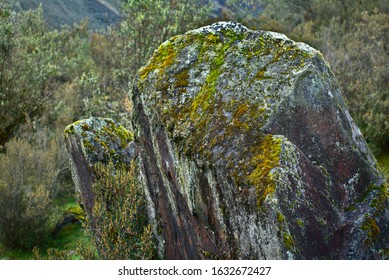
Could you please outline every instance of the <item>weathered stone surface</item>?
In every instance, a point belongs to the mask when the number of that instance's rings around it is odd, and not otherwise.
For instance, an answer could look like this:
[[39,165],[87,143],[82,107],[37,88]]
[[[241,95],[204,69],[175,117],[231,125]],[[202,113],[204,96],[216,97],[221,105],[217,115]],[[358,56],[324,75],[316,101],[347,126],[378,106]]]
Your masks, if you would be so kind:
[[148,197],[150,222],[159,242],[160,258],[175,259],[231,258],[254,259],[345,259],[386,258],[389,246],[388,233],[388,188],[360,132],[350,116],[342,98],[336,79],[320,53],[307,45],[294,42],[281,34],[270,32],[249,30],[240,24],[221,22],[174,37],[160,46],[146,65],[139,71],[133,91],[135,140],[142,150],[137,160],[141,171],[140,178]]
[[106,118],[88,118],[90,119],[81,120],[69,125],[65,130],[65,143],[71,160],[73,181],[74,181],[76,189],[80,195],[80,200],[89,219],[92,220],[92,211],[94,203],[94,194],[92,190],[92,185],[94,181],[94,165],[98,162],[107,164],[111,161],[114,165],[121,164],[130,164],[137,152],[135,144],[133,141],[133,134],[117,123],[110,119]]
[[159,257],[166,259],[373,259],[389,258],[389,215],[388,188],[359,130],[348,113],[335,77],[319,52],[302,43],[297,43],[278,33],[249,30],[240,24],[221,22],[174,37],[160,46],[148,62],[138,73],[132,94],[134,106],[133,123],[135,138],[122,127],[110,120],[94,118],[77,122],[66,129],[66,141],[73,166],[73,176],[87,214],[91,218],[94,194],[91,190],[94,178],[91,170],[95,162],[127,164],[135,158],[139,172],[137,180],[144,190],[148,206],[148,216],[157,244]]

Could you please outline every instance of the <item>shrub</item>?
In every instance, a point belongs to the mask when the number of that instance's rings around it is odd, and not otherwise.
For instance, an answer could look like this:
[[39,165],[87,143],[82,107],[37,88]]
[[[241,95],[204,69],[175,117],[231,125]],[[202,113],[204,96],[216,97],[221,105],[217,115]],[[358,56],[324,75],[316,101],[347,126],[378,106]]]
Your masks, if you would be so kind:
[[[339,32],[329,31],[330,37],[324,49],[331,64],[332,68],[337,76],[350,109],[351,114],[362,131],[371,148],[377,152],[382,151],[389,145],[389,87],[388,58],[389,36],[389,14],[381,13],[377,11],[372,13],[364,12],[354,16],[359,19],[343,35]],[[346,29],[335,20],[329,26],[329,30]]]
[[56,148],[54,143],[51,144],[51,148],[47,151],[37,148],[23,140],[11,140],[6,146],[6,154],[0,154],[0,241],[6,246],[10,248],[17,248],[30,249],[41,242],[47,235],[52,225],[52,219],[54,211],[51,196],[55,179],[55,170],[53,162]]
[[[130,170],[119,168],[115,169],[112,163],[106,166],[98,163],[95,168],[96,176],[96,181],[93,187],[95,195],[95,204],[93,210],[93,220],[89,220],[89,234],[93,236],[94,244],[97,249],[99,258],[104,259],[152,259],[155,255],[155,249],[151,229],[147,222],[146,203],[143,191],[137,184],[135,174],[135,168],[132,164]],[[88,247],[89,255],[92,250]],[[83,251],[79,253],[83,256]]]

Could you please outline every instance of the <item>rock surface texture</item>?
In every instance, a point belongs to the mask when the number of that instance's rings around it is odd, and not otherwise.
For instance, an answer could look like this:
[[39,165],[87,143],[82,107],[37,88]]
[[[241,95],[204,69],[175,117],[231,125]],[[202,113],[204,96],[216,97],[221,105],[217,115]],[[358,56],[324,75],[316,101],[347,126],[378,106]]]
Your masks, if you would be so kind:
[[134,124],[137,142],[143,150],[140,159],[143,182],[149,193],[151,205],[150,214],[156,233],[160,235],[160,255],[166,258],[196,259],[201,258],[281,259],[374,258],[384,254],[387,244],[388,208],[387,189],[363,138],[350,116],[342,99],[338,84],[321,54],[307,45],[293,42],[282,34],[249,30],[240,24],[221,22],[173,38],[160,46],[146,65],[139,72],[133,93],[135,111]]
[[359,130],[348,113],[335,78],[320,52],[302,43],[297,43],[278,33],[250,30],[238,23],[220,22],[172,38],[161,45],[148,62],[138,73],[132,94],[134,109],[133,125],[138,152],[136,159],[139,170],[139,182],[144,189],[148,203],[148,216],[155,236],[159,257],[166,259],[371,259],[388,258],[389,234],[388,188]]

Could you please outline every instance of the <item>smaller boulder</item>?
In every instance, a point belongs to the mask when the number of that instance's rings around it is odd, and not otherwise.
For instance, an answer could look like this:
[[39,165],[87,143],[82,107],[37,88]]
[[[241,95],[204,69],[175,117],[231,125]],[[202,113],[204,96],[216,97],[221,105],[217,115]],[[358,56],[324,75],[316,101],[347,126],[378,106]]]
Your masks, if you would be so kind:
[[65,134],[66,147],[68,151],[71,161],[71,170],[76,189],[80,195],[80,201],[83,206],[88,218],[92,218],[92,211],[94,203],[94,194],[92,190],[92,185],[94,181],[94,176],[93,172],[95,164],[100,163],[107,164],[111,162],[115,165],[129,165],[136,155],[137,151],[135,143],[133,141],[133,134],[116,122],[107,118],[93,118],[78,121],[66,127]]

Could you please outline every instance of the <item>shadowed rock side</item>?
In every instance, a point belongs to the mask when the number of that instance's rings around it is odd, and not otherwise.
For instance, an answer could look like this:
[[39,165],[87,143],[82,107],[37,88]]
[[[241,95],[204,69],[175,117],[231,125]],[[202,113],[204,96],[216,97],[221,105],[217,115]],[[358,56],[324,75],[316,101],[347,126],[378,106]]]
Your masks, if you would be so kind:
[[388,188],[361,134],[348,113],[335,78],[319,52],[302,43],[297,43],[278,33],[249,30],[240,24],[221,22],[173,38],[162,44],[138,74],[133,91],[135,141],[141,149],[137,162],[141,171],[140,180],[145,189],[149,204],[148,215],[159,244],[159,257],[169,259],[204,259],[223,258],[246,259],[364,259],[387,258],[389,245],[388,238]]

